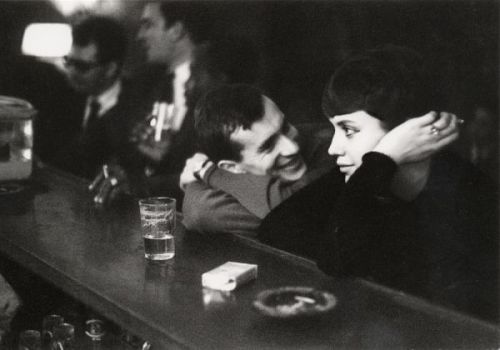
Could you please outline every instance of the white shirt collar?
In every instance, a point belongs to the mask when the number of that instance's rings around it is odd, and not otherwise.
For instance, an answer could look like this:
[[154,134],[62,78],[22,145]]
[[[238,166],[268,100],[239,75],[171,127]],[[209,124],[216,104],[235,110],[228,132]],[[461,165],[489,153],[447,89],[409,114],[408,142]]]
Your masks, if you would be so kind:
[[[99,118],[105,114],[109,110],[117,104],[119,95],[122,88],[122,84],[120,79],[117,79],[115,83],[102,93],[97,96],[97,101],[100,107],[99,109],[98,116]],[[94,96],[89,96],[87,99],[84,113],[84,117],[82,123],[82,127],[86,128],[88,122],[90,111],[90,107],[91,103],[96,97]]]
[[[122,88],[122,84],[120,79],[117,79],[113,85],[96,97],[98,101],[100,105],[99,113],[100,117],[117,104],[119,95]],[[87,106],[91,102],[92,97],[87,98]]]
[[171,121],[171,128],[174,130],[179,130],[183,123],[185,115],[187,111],[185,96],[185,84],[190,76],[190,61],[187,61],[175,67],[175,76],[173,82],[173,95],[174,111],[174,115]]

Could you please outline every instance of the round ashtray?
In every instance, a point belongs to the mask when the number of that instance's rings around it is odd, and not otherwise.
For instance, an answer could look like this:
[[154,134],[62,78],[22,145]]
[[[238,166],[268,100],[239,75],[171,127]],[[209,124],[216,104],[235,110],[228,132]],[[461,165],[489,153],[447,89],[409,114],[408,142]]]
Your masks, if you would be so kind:
[[281,288],[266,290],[259,293],[253,303],[253,306],[260,312],[266,316],[282,319],[292,319],[304,317],[319,316],[329,311],[335,307],[337,300],[335,296],[328,292],[309,287],[279,287]]

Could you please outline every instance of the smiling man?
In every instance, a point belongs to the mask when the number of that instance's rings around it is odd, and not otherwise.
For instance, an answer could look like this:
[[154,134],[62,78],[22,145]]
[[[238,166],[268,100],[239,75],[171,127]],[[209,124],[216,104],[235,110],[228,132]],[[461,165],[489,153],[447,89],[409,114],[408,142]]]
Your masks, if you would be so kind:
[[300,132],[287,121],[284,115],[275,103],[256,88],[243,84],[223,86],[210,92],[199,102],[195,117],[195,126],[201,151],[188,161],[181,177],[181,187],[185,187],[185,196],[183,209],[185,226],[189,229],[207,233],[220,233],[224,232],[237,233],[254,236],[261,221],[270,211],[293,193],[324,173],[334,164],[326,152],[331,135],[331,129],[324,125],[306,125],[299,127]]

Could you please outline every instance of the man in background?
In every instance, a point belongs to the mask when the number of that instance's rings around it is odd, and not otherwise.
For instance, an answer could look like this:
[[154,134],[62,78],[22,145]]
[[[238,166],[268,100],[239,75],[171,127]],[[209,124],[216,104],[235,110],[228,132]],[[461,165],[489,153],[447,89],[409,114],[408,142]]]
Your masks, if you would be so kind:
[[[118,166],[112,166],[107,181],[102,175],[95,189],[96,196],[102,204],[111,202],[123,193],[134,193],[142,195],[167,195],[182,200],[183,194],[178,187],[179,176],[185,161],[194,151],[194,123],[192,117],[187,111],[184,86],[190,75],[190,67],[195,49],[208,32],[208,20],[203,4],[195,2],[175,1],[150,2],[145,5],[141,19],[141,26],[138,33],[138,39],[143,43],[148,63],[161,65],[164,71],[159,80],[149,92],[149,108],[139,118],[144,118],[134,126],[130,139],[132,151],[120,160]],[[154,124],[159,122],[157,116],[151,121],[155,103],[165,103],[170,107],[162,125]]]
[[93,178],[104,163],[121,151],[128,134],[128,126],[127,113],[133,101],[131,88],[127,82],[122,79],[122,69],[126,54],[127,44],[124,28],[117,22],[111,18],[99,16],[88,16],[76,22],[72,27],[73,43],[70,51],[64,59],[67,76],[71,86],[81,95],[81,103],[68,116],[73,124],[70,130],[65,131],[74,135],[71,145],[63,150],[59,161],[61,166],[79,175],[89,178]]

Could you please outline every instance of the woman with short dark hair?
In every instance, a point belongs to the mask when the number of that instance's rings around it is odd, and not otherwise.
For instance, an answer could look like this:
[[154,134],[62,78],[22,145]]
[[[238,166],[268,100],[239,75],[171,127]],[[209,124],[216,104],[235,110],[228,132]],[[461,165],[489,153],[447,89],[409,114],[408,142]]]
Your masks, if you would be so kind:
[[261,238],[276,243],[282,229],[283,236],[293,237],[301,228],[294,218],[300,215],[303,231],[316,226],[318,233],[314,237],[308,230],[312,254],[322,269],[331,275],[362,277],[419,295],[444,305],[491,319],[497,318],[497,276],[498,246],[496,189],[473,166],[439,150],[456,139],[459,121],[454,115],[431,112],[423,117],[417,116],[436,108],[431,90],[432,82],[419,55],[407,48],[386,47],[351,58],[338,69],[326,87],[323,102],[324,111],[336,130],[328,153],[335,156],[337,165],[334,171],[295,195],[267,217],[261,228]]

